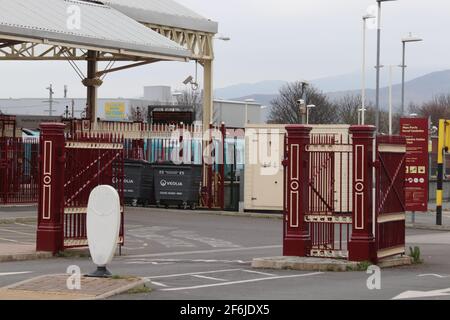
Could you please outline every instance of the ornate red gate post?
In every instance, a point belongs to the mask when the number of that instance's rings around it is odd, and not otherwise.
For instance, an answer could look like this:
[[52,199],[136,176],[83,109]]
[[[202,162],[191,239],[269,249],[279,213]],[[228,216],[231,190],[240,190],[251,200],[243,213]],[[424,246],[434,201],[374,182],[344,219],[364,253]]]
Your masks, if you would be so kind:
[[373,175],[372,171],[373,167],[374,139],[375,126],[350,126],[350,133],[352,134],[353,152],[353,183],[352,232],[351,239],[349,243],[349,261],[373,261],[376,257],[376,251],[375,240],[373,232],[373,195],[372,191],[373,185]]
[[39,189],[38,210],[38,220],[36,250],[56,253],[63,250],[63,243],[64,239],[63,230],[64,198],[64,182],[65,178],[64,173],[65,139],[64,134],[65,125],[57,123],[41,124],[40,151]]
[[285,144],[287,158],[282,162],[285,167],[284,223],[283,246],[283,256],[306,256],[311,247],[311,239],[307,224],[304,218],[305,213],[308,209],[309,201],[308,202],[309,168],[309,154],[305,151],[310,142],[310,135],[311,127],[298,125],[291,125],[286,127],[287,133],[286,146]]

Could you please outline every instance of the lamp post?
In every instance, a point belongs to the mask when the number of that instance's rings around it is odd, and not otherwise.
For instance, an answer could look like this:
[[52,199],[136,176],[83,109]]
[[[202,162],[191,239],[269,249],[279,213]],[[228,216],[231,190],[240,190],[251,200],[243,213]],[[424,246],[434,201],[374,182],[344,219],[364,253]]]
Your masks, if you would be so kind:
[[306,104],[307,102],[307,92],[306,92],[308,85],[309,87],[309,82],[304,80],[302,81],[301,82],[302,94],[302,98],[296,102],[298,103],[300,108],[301,122],[303,124],[305,124],[307,121],[306,116],[307,118],[307,111],[308,109]]
[[362,70],[362,96],[361,117],[362,118],[358,119],[359,124],[365,125],[365,114],[366,86],[366,28],[367,20],[377,18],[373,15],[366,15],[362,17],[363,21],[363,49]]
[[316,108],[316,105],[312,104],[308,105],[306,107],[306,123],[308,126],[309,122],[309,110],[313,108]]
[[250,103],[254,103],[255,101],[255,99],[246,99],[245,102],[246,103],[245,106],[245,122],[244,127],[249,123],[248,116],[248,104]]
[[379,131],[379,121],[380,113],[379,115],[380,107],[380,71],[381,49],[381,6],[382,2],[394,1],[398,1],[396,0],[377,0],[378,7],[378,11],[377,32],[377,54],[376,77],[376,110],[375,119],[376,133],[380,132]]
[[401,107],[401,115],[403,116],[405,112],[405,75],[406,63],[405,59],[406,53],[406,43],[415,42],[420,42],[424,40],[422,39],[417,37],[413,37],[410,32],[410,35],[407,37],[402,39],[402,66],[401,64],[402,72],[402,86]]
[[389,68],[389,135],[392,135],[393,133],[392,117],[393,109],[393,98],[392,96],[393,92],[392,88],[393,84],[393,69],[398,66],[394,65],[390,65]]
[[230,37],[221,35],[222,36],[214,37],[213,39],[217,40],[226,41],[230,41],[231,39]]

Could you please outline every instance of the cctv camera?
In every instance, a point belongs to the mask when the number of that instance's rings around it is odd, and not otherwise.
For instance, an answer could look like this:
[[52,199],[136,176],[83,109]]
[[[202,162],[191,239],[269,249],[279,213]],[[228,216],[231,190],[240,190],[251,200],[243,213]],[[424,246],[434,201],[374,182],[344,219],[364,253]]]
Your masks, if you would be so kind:
[[193,78],[192,76],[187,77],[189,78],[185,78],[187,79],[183,81],[183,84],[187,85],[188,84],[192,82]]
[[297,104],[300,105],[304,105],[305,103],[306,102],[302,99],[298,99],[300,100],[297,100]]

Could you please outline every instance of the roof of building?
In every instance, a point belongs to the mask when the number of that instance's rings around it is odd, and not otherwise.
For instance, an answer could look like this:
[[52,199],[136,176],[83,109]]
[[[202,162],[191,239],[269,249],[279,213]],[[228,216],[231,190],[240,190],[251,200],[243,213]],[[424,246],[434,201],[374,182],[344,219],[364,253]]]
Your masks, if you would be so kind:
[[[172,41],[146,27],[119,11],[106,5],[84,1],[68,0],[0,0],[0,39],[19,40],[26,42],[32,42],[96,50],[106,52],[119,53],[124,55],[165,59],[185,59],[191,56],[190,52]],[[79,8],[81,25],[71,24],[71,19]]]
[[166,26],[185,29],[213,33],[218,33],[218,23],[210,20],[202,16],[180,4],[172,0],[103,0],[103,2],[113,7],[136,20],[143,23]]

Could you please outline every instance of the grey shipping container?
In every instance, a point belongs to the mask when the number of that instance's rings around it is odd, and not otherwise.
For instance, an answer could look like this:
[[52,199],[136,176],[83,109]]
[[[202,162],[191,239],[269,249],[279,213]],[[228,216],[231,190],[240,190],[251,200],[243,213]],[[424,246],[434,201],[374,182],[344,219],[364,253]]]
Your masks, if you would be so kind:
[[154,175],[155,196],[156,204],[160,206],[163,205],[167,207],[171,205],[176,205],[185,209],[189,208],[195,209],[199,201],[200,188],[202,173],[202,165],[179,166],[171,164],[153,165]]
[[134,206],[141,205],[145,206],[155,204],[154,189],[154,185],[153,181],[154,177],[152,165],[146,161],[136,160],[125,160],[124,165],[124,192],[125,202]]

